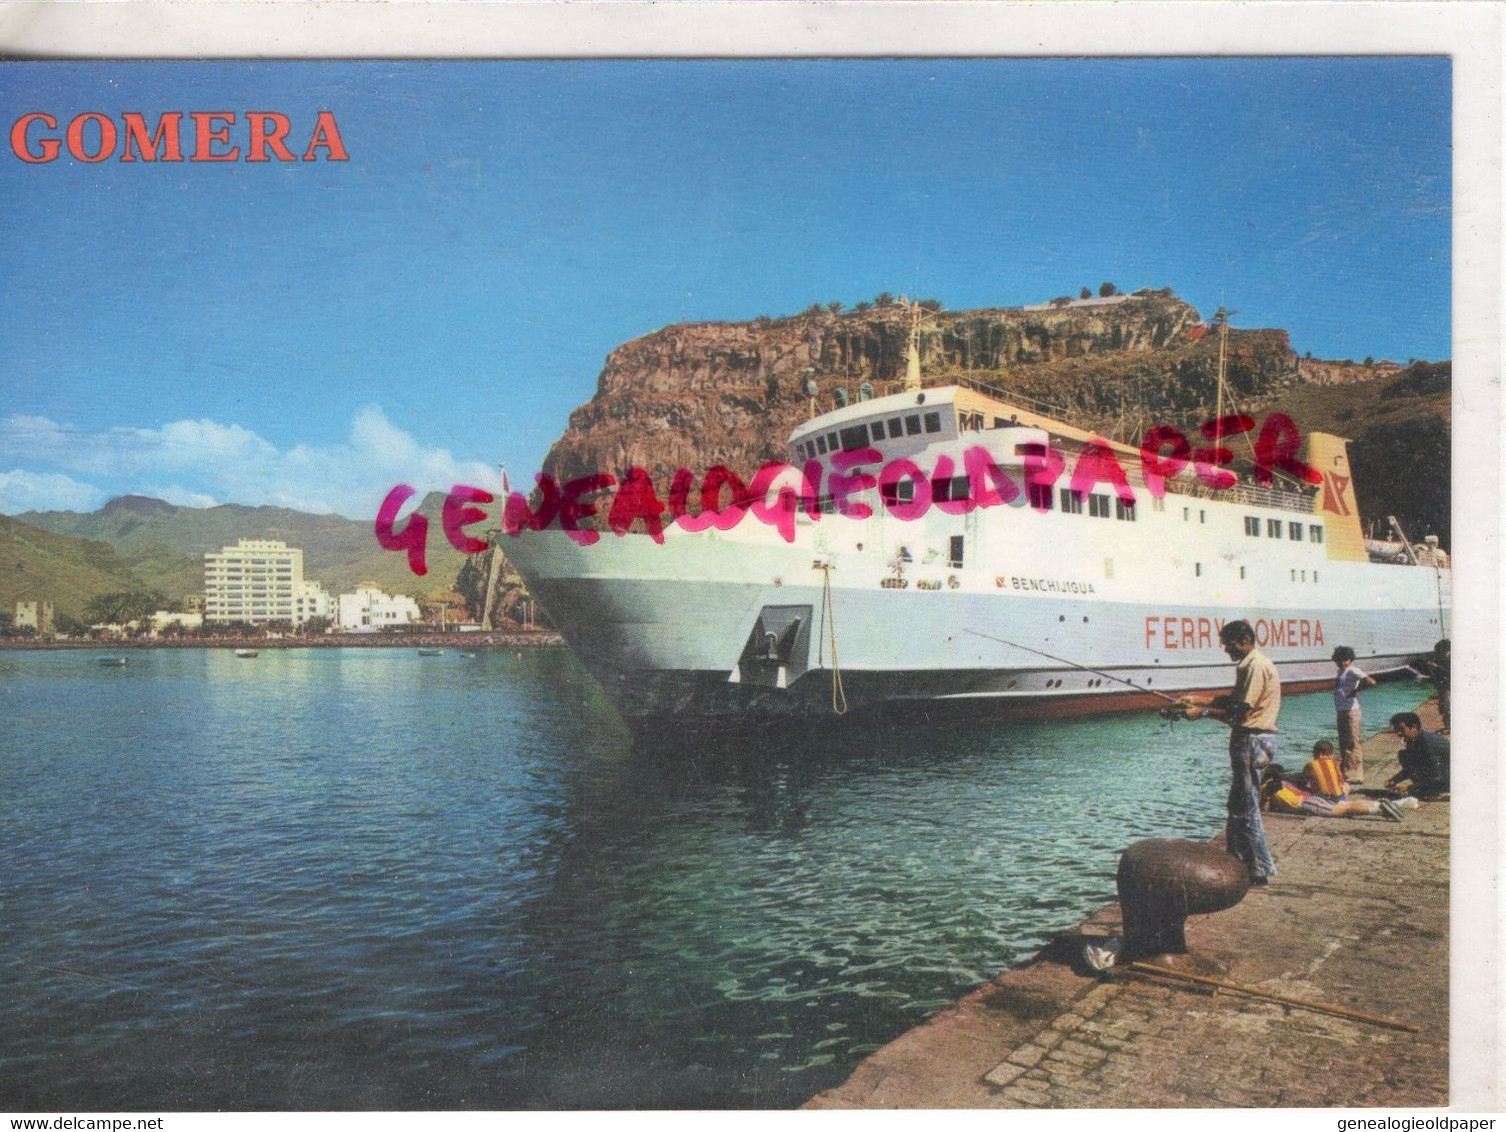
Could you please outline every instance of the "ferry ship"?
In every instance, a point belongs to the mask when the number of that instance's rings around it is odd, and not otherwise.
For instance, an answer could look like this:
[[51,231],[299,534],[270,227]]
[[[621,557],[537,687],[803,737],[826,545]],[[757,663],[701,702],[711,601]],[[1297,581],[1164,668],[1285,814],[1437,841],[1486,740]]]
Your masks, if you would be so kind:
[[[504,553],[635,732],[677,731],[698,723],[720,730],[776,720],[817,722],[839,716],[1049,716],[1139,709],[1191,692],[1228,688],[1233,672],[1217,632],[1227,621],[1246,619],[1290,691],[1331,687],[1335,646],[1350,645],[1361,668],[1374,675],[1400,672],[1447,633],[1451,571],[1435,539],[1414,546],[1393,522],[1396,539],[1367,542],[1360,525],[1344,438],[1317,432],[1301,437],[1300,460],[1322,476],[1318,485],[1277,473],[1265,485],[1246,473],[1228,488],[1208,486],[1194,462],[1153,484],[1137,448],[1105,440],[975,381],[922,388],[914,334],[903,390],[858,399],[799,425],[789,437],[789,466],[763,499],[789,487],[783,510],[763,506],[764,520],[729,506],[707,527],[704,514],[666,522],[660,534],[521,529],[499,538]],[[1102,481],[1081,492],[1071,486],[1075,462],[1112,453],[1129,490]],[[1050,452],[1060,453],[1065,467],[1052,483]]]

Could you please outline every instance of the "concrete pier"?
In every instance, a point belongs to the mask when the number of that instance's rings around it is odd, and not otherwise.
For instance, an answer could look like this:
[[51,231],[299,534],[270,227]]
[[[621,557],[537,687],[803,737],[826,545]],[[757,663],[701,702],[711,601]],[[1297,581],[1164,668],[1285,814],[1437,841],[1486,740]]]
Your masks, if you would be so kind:
[[[1268,816],[1266,826],[1280,874],[1233,909],[1188,921],[1187,939],[1192,952],[1217,962],[1232,982],[1395,1019],[1419,1027],[1411,1033],[1226,992],[1173,986],[1122,973],[1106,980],[1088,974],[1080,959],[1084,940],[1120,934],[1119,908],[1111,904],[1020,967],[1005,973],[865,1059],[845,1083],[810,1100],[806,1108],[1428,1107],[1448,1104],[1450,804],[1426,801],[1397,824],[1380,817],[1330,818]],[[1399,740],[1381,732],[1365,742],[1367,784],[1377,786],[1395,772]],[[1441,726],[1434,703],[1419,710],[1426,728]],[[1286,766],[1300,768],[1299,754],[1288,754]]]

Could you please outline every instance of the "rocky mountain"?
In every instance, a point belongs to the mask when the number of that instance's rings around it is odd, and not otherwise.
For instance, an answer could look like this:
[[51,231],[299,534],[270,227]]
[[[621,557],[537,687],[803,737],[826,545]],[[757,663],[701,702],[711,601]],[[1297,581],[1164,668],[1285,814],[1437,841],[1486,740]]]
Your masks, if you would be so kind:
[[[880,395],[900,388],[912,315],[891,303],[848,312],[815,307],[801,315],[741,323],[696,323],[671,326],[626,343],[609,354],[593,399],[573,412],[567,430],[547,456],[544,469],[562,481],[595,472],[643,466],[663,485],[681,465],[698,471],[720,462],[745,475],[767,459],[784,458],[784,439],[798,422],[856,395],[865,381]],[[1171,424],[1189,432],[1214,412],[1220,337],[1189,304],[1162,290],[1005,309],[925,312],[918,338],[925,382],[933,386],[964,378],[984,380],[1081,426],[1130,442],[1153,424]],[[1387,460],[1394,422],[1382,409],[1402,402],[1375,396],[1414,371],[1393,365],[1299,359],[1283,329],[1229,329],[1226,378],[1240,409],[1256,413],[1278,407],[1356,440],[1353,458],[1369,477],[1359,494],[1366,520],[1403,512],[1437,533],[1447,534],[1447,457],[1427,482],[1394,476],[1395,461]],[[1441,395],[1402,398],[1408,410],[1426,415],[1428,434],[1446,452],[1448,441],[1447,373]],[[1335,391],[1329,400],[1309,395],[1321,388]],[[1426,494],[1425,506],[1408,502]]]

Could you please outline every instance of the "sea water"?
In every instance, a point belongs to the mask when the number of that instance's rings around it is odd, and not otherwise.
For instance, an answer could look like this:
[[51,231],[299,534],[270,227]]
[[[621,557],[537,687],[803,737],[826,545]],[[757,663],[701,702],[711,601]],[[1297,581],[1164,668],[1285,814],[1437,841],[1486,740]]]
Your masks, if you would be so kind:
[[[91,1110],[790,1107],[843,1080],[862,1057],[1113,900],[1117,852],[1139,837],[1209,837],[1221,827],[1227,774],[1221,725],[1163,722],[1154,712],[1030,724],[906,727],[834,719],[803,739],[697,748],[634,747],[599,689],[564,648],[420,657],[411,649],[268,650],[252,661],[223,650],[132,650],[125,668],[101,668],[87,651],[0,653],[0,1109]],[[1282,709],[1282,758],[1296,768],[1334,725],[1329,695],[1290,696]],[[1364,694],[1367,729],[1426,698],[1427,684],[1387,684]]]

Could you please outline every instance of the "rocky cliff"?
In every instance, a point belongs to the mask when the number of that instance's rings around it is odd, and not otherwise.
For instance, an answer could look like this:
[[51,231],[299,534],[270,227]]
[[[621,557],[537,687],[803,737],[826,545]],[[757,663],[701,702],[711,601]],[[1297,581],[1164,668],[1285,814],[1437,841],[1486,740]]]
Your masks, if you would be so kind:
[[[815,381],[815,410],[825,411],[868,381],[879,394],[900,388],[911,319],[904,308],[894,305],[850,312],[814,311],[791,318],[675,325],[624,344],[609,355],[593,400],[572,413],[567,431],[549,453],[545,470],[561,479],[642,465],[661,483],[679,466],[701,469],[720,461],[741,472],[783,454],[787,433],[812,411],[805,382]],[[1163,291],[1044,307],[926,313],[919,338],[926,384],[943,384],[963,376],[983,379],[1061,412],[1076,423],[1127,436],[1150,423],[1195,424],[1214,402],[1219,344],[1194,308]],[[1259,408],[1303,380],[1284,330],[1230,330],[1228,382],[1246,408]]]

